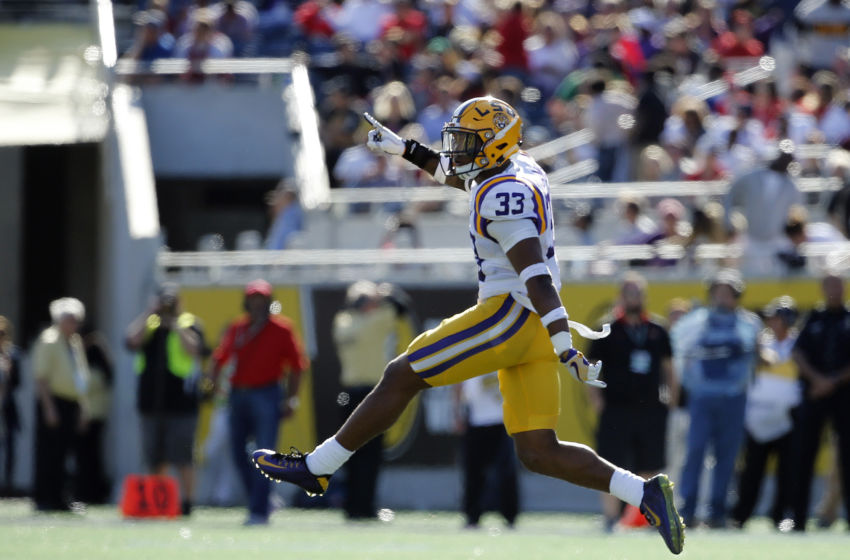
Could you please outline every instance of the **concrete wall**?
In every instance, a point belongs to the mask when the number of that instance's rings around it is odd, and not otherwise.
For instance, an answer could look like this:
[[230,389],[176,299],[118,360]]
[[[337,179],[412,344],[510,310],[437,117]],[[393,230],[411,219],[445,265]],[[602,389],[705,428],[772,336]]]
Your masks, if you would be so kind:
[[102,145],[102,168],[104,189],[101,216],[101,230],[100,307],[99,322],[112,350],[116,370],[113,385],[112,413],[109,420],[106,443],[111,452],[107,454],[108,467],[117,486],[125,475],[142,469],[141,445],[135,399],[137,382],[132,367],[133,356],[124,348],[123,335],[131,320],[144,310],[148,299],[155,289],[154,264],[158,248],[161,244],[154,184],[148,147],[148,137],[142,110],[129,88],[121,85],[114,90],[112,107],[114,116],[112,125]]
[[292,145],[281,88],[277,86],[261,87],[254,85],[223,85],[211,82],[200,85],[166,84],[143,88],[141,98],[147,120],[154,170],[157,177],[227,178],[277,176],[290,176],[293,172]]

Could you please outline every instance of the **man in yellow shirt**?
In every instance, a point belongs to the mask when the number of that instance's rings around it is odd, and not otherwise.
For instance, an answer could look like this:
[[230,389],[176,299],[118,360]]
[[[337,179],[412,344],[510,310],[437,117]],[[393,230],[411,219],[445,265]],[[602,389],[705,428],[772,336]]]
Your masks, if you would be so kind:
[[84,427],[87,421],[86,395],[89,376],[89,371],[84,348],[78,330],[85,316],[84,304],[74,298],[61,298],[50,303],[50,312],[53,325],[41,333],[32,351],[33,374],[36,382],[37,406],[37,427],[34,498],[36,508],[41,511],[62,510],[70,509],[65,494],[68,473],[65,468],[67,456],[72,452],[77,435]]
[[[346,295],[346,306],[335,315],[333,323],[333,337],[341,365],[341,378],[342,392],[338,401],[343,410],[344,420],[353,412],[380,379],[381,368],[390,356],[395,355],[400,347],[405,348],[412,338],[408,309],[390,286],[379,287],[369,281],[359,281],[350,286]],[[376,516],[375,493],[383,452],[383,435],[379,435],[357,451],[346,464],[346,474],[347,488],[344,509],[348,519],[368,519]]]

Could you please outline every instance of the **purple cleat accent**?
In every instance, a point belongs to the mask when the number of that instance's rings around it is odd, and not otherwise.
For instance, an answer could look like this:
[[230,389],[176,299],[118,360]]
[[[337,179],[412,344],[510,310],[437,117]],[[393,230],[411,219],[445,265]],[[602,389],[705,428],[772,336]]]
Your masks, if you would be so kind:
[[306,458],[307,454],[303,454],[293,447],[288,454],[281,453],[267,449],[260,449],[252,452],[252,459],[255,465],[266,477],[275,482],[289,482],[302,488],[309,496],[322,495],[326,490],[329,483],[330,475],[316,476],[309,471],[306,464]]
[[672,489],[674,485],[665,474],[660,474],[644,482],[644,495],[639,509],[650,524],[658,530],[669,550],[674,554],[679,554],[683,550],[685,538],[685,526],[675,506]]

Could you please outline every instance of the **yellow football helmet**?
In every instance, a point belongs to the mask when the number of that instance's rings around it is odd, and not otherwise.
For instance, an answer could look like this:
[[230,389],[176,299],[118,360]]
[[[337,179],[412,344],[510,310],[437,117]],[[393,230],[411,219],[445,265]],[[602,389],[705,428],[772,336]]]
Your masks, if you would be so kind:
[[494,97],[489,96],[471,99],[461,104],[452,115],[451,121],[445,124],[442,130],[442,155],[448,157],[448,167],[445,171],[447,176],[457,176],[465,180],[474,178],[483,170],[498,167],[520,150],[522,122],[516,111],[507,103]]

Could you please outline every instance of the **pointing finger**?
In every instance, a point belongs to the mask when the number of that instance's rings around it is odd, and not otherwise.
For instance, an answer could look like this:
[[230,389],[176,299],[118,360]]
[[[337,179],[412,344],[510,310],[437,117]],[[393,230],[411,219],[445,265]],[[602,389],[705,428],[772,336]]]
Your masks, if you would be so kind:
[[370,114],[368,112],[364,112],[363,115],[364,117],[373,127],[378,128],[382,128],[383,126],[381,123]]

